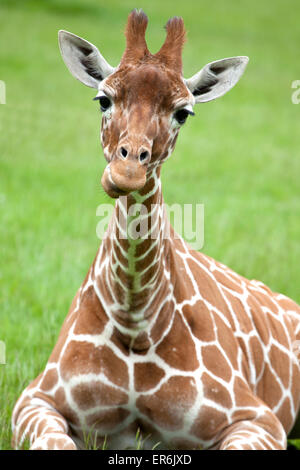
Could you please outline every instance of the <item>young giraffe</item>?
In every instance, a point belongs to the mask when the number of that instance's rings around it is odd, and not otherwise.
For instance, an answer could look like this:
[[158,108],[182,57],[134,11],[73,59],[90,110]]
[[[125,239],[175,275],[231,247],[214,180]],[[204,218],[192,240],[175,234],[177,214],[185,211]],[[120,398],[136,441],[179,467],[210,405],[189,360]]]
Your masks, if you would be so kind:
[[[127,46],[119,66],[114,70],[92,44],[68,32],[60,31],[59,38],[63,59],[73,75],[87,85],[98,89],[97,97],[103,113],[101,139],[108,164],[102,178],[102,186],[111,197],[117,198],[114,213],[107,232],[94,261],[72,304],[56,345],[44,370],[26,389],[18,400],[13,413],[13,447],[21,448],[25,438],[29,438],[31,449],[69,449],[84,448],[84,436],[90,433],[100,447],[105,440],[111,449],[127,448],[133,445],[138,427],[146,437],[149,448],[160,441],[164,448],[191,449],[286,449],[286,437],[296,420],[300,398],[300,373],[296,347],[300,338],[300,307],[285,296],[273,292],[261,282],[246,279],[205,255],[190,249],[184,241],[173,232],[164,210],[160,178],[160,166],[171,154],[181,125],[193,111],[193,104],[214,99],[226,93],[240,78],[248,61],[246,57],[230,58],[208,64],[189,80],[183,80],[181,55],[185,34],[182,18],[175,17],[168,21],[166,40],[159,52],[152,56],[144,39],[148,19],[143,12],[134,10],[129,16],[126,29]],[[140,224],[151,221],[148,237],[126,235],[130,220]],[[136,207],[147,208],[138,215],[134,214]]]

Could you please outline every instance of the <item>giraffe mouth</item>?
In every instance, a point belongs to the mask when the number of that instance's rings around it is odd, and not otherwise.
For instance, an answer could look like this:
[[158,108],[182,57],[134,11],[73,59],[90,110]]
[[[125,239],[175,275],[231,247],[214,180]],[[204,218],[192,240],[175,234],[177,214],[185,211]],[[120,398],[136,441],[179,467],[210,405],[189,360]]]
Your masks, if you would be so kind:
[[129,194],[130,191],[127,191],[118,187],[112,180],[109,167],[106,168],[108,168],[107,172],[106,169],[101,179],[101,183],[106,193],[112,198],[116,199],[121,196],[125,196]]
[[112,184],[109,190],[109,194],[111,197],[116,198],[120,196],[127,195],[129,194],[129,191],[126,191],[119,188],[114,184]]
[[[130,192],[141,189],[145,185],[146,179],[146,167],[142,172],[137,179],[132,174],[130,168],[126,168],[124,172],[116,171],[115,167],[111,167],[111,164],[108,164],[103,174],[101,181],[103,188],[107,194],[111,197],[115,199],[121,196],[127,196]],[[126,178],[123,177],[125,172]]]

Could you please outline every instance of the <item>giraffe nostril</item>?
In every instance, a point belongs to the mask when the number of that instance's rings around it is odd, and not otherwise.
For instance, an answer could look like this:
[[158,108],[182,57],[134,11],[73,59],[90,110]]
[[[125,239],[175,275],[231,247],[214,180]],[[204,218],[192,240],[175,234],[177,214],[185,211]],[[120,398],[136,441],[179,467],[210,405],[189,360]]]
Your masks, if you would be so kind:
[[120,152],[123,158],[126,158],[128,154],[128,151],[123,147],[121,147]]
[[147,159],[149,155],[149,152],[148,151],[144,151],[140,154],[139,158],[141,162]]

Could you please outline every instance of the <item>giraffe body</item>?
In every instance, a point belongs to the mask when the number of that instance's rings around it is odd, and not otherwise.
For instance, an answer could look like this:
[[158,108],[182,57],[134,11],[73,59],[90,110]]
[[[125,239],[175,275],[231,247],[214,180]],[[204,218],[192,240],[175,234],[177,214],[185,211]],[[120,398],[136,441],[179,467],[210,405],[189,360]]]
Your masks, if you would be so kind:
[[[85,66],[81,80],[92,87],[97,79],[98,96],[103,112],[101,139],[108,164],[102,179],[103,187],[117,202],[106,236],[84,281],[74,299],[55,347],[43,372],[26,388],[16,404],[13,415],[13,447],[21,447],[25,438],[29,437],[32,449],[66,449],[85,448],[88,440],[100,448],[105,444],[112,449],[134,448],[137,428],[145,440],[145,448],[151,448],[160,442],[160,449],[285,449],[287,435],[297,419],[300,399],[300,307],[285,296],[273,292],[261,282],[248,280],[202,253],[192,250],[173,230],[165,214],[160,181],[160,165],[173,151],[183,115],[192,114],[192,106],[200,93],[202,101],[208,101],[221,76],[217,93],[223,93],[225,84],[236,82],[234,77],[222,79],[225,68],[240,67],[241,60],[225,59],[198,74],[185,83],[179,74],[182,62],[177,52],[183,42],[183,23],[177,18],[168,23],[166,43],[154,57],[147,51],[143,35],[146,25],[145,14],[132,12],[127,27],[127,48],[117,71],[111,68],[90,44],[73,35],[67,39],[78,51],[79,62]],[[122,236],[124,225],[120,222],[129,215],[138,224],[151,219],[149,237]],[[78,79],[78,63],[73,60],[66,65]],[[134,215],[133,209],[141,203],[147,212]],[[95,72],[94,59],[107,79]],[[168,111],[172,105],[175,112],[171,120]],[[163,94],[158,84],[163,84],[167,91]],[[135,104],[137,95],[143,106]]]
[[[172,275],[182,278],[182,267],[186,277],[185,287],[193,294],[187,299],[183,291],[174,292],[174,303],[170,310],[171,322],[161,339],[146,351],[130,351],[124,346],[106,315],[93,286],[89,285],[91,272],[80,290],[63,327],[60,337],[45,370],[24,393],[15,412],[17,417],[22,406],[29,407],[36,399],[45,401],[45,407],[54,407],[68,422],[69,432],[78,446],[84,447],[84,433],[97,433],[100,448],[106,435],[109,448],[116,449],[133,447],[138,427],[147,439],[146,444],[151,447],[161,441],[164,448],[218,448],[225,439],[228,427],[242,419],[249,420],[250,431],[246,428],[237,433],[240,442],[246,441],[246,446],[285,447],[285,437],[294,423],[299,407],[299,361],[292,346],[300,337],[300,308],[282,295],[274,294],[260,282],[246,280],[203,254],[188,251],[184,242],[175,243],[177,271]],[[267,433],[251,442],[251,423],[259,418],[259,413],[265,414],[266,427],[274,425],[278,432],[271,437]],[[202,278],[201,284],[195,285],[195,278]],[[191,271],[187,273],[185,262],[191,266]]]

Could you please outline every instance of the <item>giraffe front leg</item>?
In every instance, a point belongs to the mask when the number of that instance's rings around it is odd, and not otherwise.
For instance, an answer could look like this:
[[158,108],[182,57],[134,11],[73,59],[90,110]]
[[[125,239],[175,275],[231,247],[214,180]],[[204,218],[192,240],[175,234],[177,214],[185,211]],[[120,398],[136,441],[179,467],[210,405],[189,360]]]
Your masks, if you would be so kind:
[[47,401],[39,397],[25,398],[21,397],[15,408],[13,415],[13,430],[12,447],[16,449],[22,448],[27,439],[30,445],[30,450],[77,450],[76,446],[74,442],[68,435],[68,424],[62,415]]
[[[271,410],[265,407],[263,409],[259,408],[256,412],[257,416],[240,420],[227,428],[219,447],[220,450],[282,450],[286,449],[286,434],[280,422]],[[252,410],[251,415],[254,414]]]

